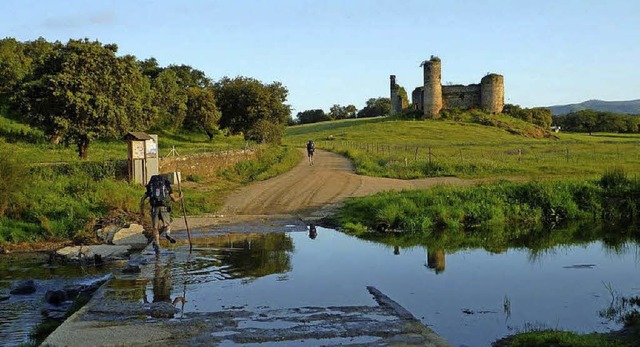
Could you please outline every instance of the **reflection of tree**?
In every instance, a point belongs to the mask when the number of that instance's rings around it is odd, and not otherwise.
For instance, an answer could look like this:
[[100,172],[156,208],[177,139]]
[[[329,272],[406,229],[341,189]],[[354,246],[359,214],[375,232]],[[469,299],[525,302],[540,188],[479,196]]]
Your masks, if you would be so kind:
[[640,243],[640,233],[636,226],[614,227],[610,225],[605,226],[591,221],[584,221],[580,223],[567,224],[561,227],[555,227],[540,225],[534,228],[504,227],[489,228],[471,232],[459,231],[446,231],[436,232],[426,235],[407,233],[409,234],[381,234],[369,233],[357,236],[365,239],[393,246],[408,248],[418,246],[423,246],[429,249],[442,249],[451,254],[459,250],[473,248],[484,249],[493,253],[501,253],[510,248],[525,248],[529,250],[531,259],[534,259],[548,250],[561,246],[584,245],[596,241],[602,241],[608,251],[616,253],[624,252],[629,242]]
[[273,274],[289,272],[291,268],[290,254],[293,250],[293,243],[290,237],[283,233],[268,233],[264,234],[242,234],[226,235],[209,239],[206,245],[196,250],[197,258],[188,264],[190,274],[196,274],[204,281],[244,278],[257,278]]
[[435,270],[436,275],[437,274],[444,272],[445,268],[445,253],[444,249],[439,249],[433,250],[429,249],[427,253],[427,268]]

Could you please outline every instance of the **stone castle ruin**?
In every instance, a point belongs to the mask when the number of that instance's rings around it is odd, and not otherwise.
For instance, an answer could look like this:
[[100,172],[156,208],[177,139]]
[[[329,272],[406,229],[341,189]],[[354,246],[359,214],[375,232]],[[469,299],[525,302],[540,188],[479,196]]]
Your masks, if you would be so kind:
[[[412,95],[412,107],[423,112],[425,118],[439,118],[440,111],[444,109],[464,109],[479,108],[487,112],[494,113],[502,112],[504,105],[504,79],[502,75],[492,73],[488,74],[481,79],[480,84],[460,85],[441,85],[441,61],[438,57],[432,56],[420,65],[423,69],[424,85],[413,90]],[[391,115],[402,111],[402,98],[398,93],[400,86],[396,84],[396,75],[390,75],[390,84]]]

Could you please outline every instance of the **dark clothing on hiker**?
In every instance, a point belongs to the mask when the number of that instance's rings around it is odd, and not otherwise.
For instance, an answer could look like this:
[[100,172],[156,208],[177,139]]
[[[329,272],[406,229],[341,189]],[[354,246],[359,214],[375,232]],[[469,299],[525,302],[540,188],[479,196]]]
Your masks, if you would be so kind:
[[307,150],[309,162],[310,165],[313,165],[313,157],[315,149],[315,145],[313,141],[311,140],[309,140],[307,144]]
[[307,151],[309,156],[312,156],[314,153],[315,147],[315,143],[314,145],[313,141],[309,141],[307,144]]
[[151,206],[151,219],[154,239],[153,243],[154,251],[159,254],[159,231],[161,224],[165,232],[165,237],[172,243],[176,242],[170,235],[171,230],[170,203],[171,201],[175,202],[180,201],[183,197],[182,192],[178,197],[173,193],[170,181],[165,177],[161,175],[153,175],[147,185],[145,193],[141,199],[140,204],[140,212],[144,215],[144,201],[149,197]]

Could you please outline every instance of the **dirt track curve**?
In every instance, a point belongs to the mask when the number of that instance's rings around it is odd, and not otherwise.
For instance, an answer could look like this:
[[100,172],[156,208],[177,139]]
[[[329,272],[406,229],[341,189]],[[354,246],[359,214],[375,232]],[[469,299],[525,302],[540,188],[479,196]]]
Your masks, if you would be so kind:
[[337,154],[317,149],[314,160],[314,165],[310,166],[306,157],[306,152],[303,160],[289,172],[271,179],[251,184],[231,194],[226,201],[221,213],[225,215],[311,215],[334,207],[349,197],[363,196],[386,190],[397,190],[417,188],[427,188],[441,184],[464,185],[472,184],[474,180],[464,180],[452,177],[445,177],[405,180],[362,176],[355,174],[354,167],[350,160]]

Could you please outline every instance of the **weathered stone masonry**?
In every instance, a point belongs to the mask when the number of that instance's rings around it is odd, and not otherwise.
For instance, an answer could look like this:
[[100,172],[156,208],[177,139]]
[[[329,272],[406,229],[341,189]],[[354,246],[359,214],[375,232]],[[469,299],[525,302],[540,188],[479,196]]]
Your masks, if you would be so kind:
[[[492,73],[485,76],[481,79],[480,84],[462,85],[451,85],[441,86],[441,60],[433,55],[430,59],[420,64],[423,69],[424,85],[413,90],[412,95],[412,106],[416,109],[423,111],[426,118],[439,118],[441,109],[462,109],[479,108],[492,113],[501,113],[504,106],[504,79],[502,75]],[[398,87],[395,81],[396,76],[391,74],[391,89],[390,93],[392,109],[391,114],[402,111],[401,101],[397,91]]]

